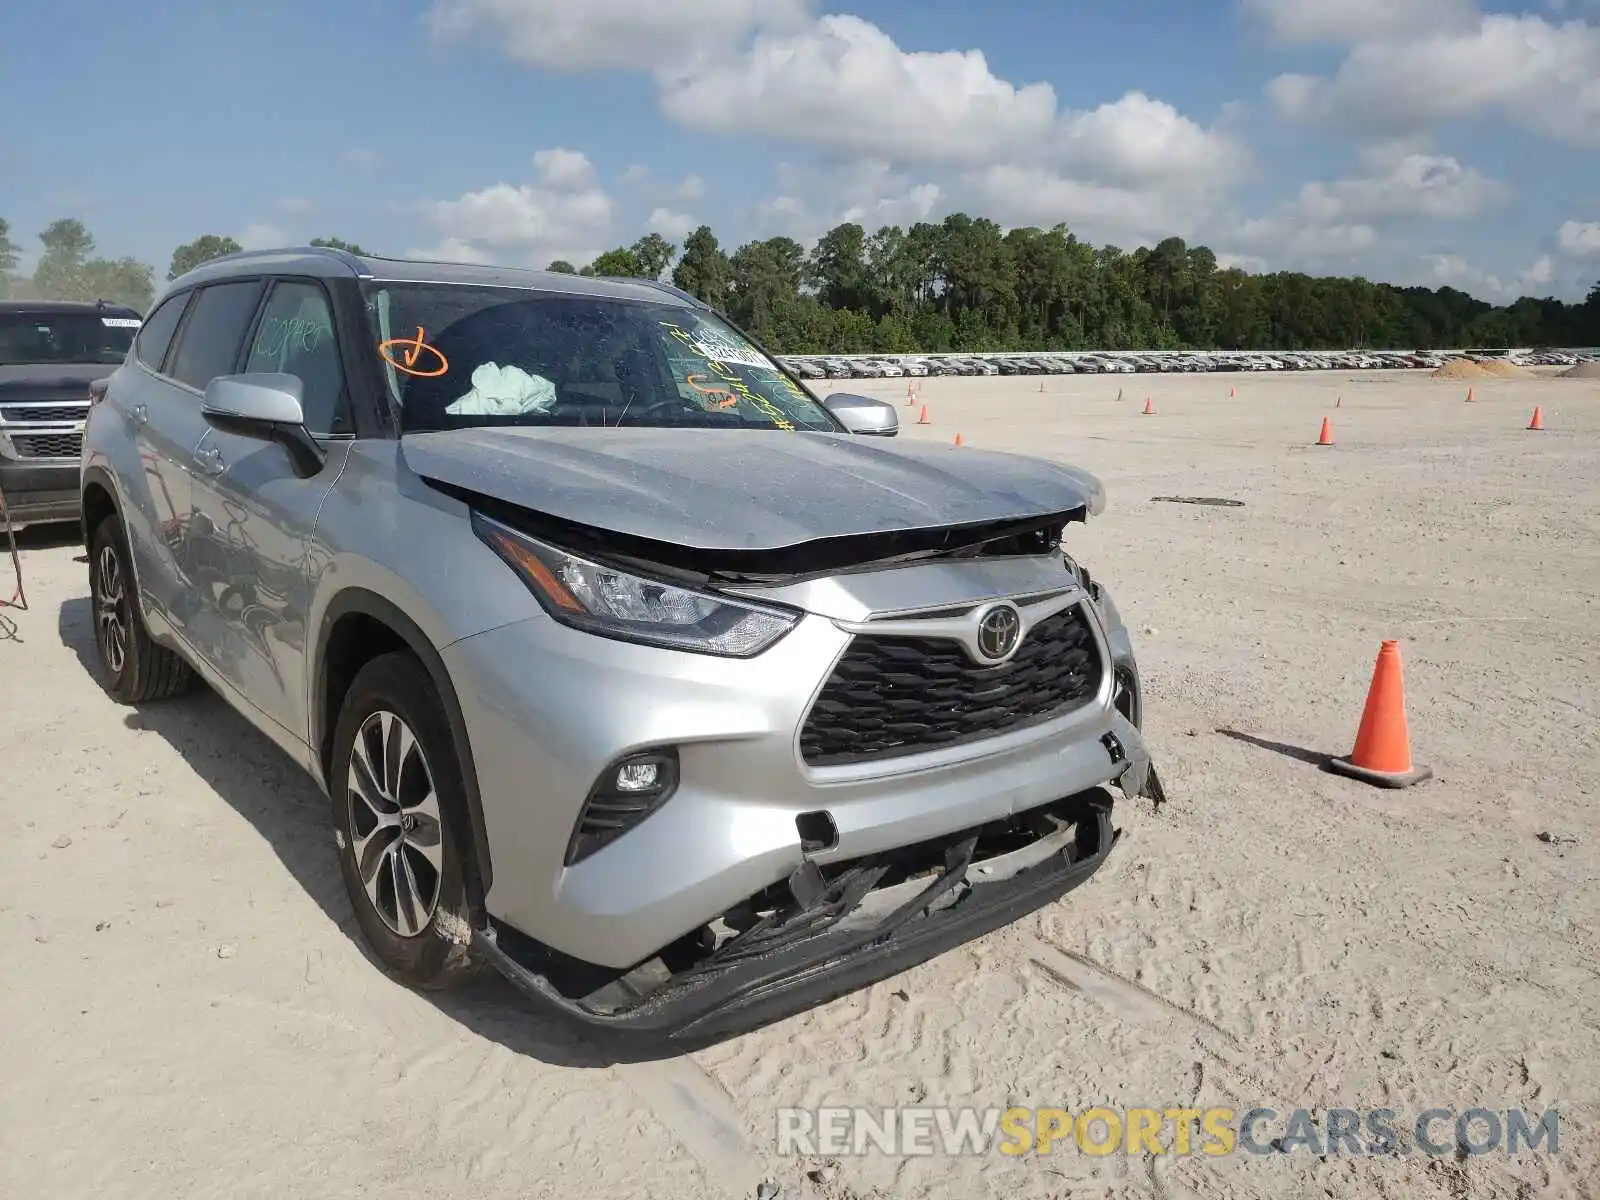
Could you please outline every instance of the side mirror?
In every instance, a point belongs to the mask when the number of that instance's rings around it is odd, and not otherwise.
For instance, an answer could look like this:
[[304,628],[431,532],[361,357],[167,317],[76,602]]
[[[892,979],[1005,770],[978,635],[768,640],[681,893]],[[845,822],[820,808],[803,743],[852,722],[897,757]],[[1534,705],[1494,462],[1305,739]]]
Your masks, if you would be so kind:
[[853,434],[892,437],[898,434],[899,425],[897,409],[892,403],[860,395],[847,393],[833,393],[822,400],[822,404]]
[[302,404],[303,385],[299,376],[277,373],[255,373],[214,378],[207,387],[201,409],[203,418],[217,429],[282,445],[288,453],[297,473],[308,478],[320,471],[326,457],[322,448],[305,428]]

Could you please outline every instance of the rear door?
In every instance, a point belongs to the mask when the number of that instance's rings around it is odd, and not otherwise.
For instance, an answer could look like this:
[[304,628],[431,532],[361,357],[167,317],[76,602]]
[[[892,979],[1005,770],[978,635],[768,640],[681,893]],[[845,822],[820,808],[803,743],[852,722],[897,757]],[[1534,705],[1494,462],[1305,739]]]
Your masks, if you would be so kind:
[[203,544],[202,558],[211,565],[197,593],[202,608],[192,625],[192,645],[244,699],[302,741],[309,735],[305,718],[307,622],[310,590],[304,559],[320,506],[339,473],[353,430],[351,405],[330,296],[321,281],[285,277],[274,282],[242,358],[241,371],[285,373],[300,378],[306,428],[322,443],[329,456],[318,474],[302,479],[283,445],[210,427],[198,450],[192,488],[194,537]]
[[[120,491],[120,514],[132,557],[135,577],[145,609],[162,611],[176,588],[173,540],[183,516],[167,492],[158,463],[167,447],[164,429],[171,424],[174,400],[162,374],[178,328],[194,293],[186,291],[168,297],[151,313],[137,336],[129,362],[114,374],[103,401],[95,410],[92,421],[117,421],[120,427],[113,437],[97,440],[107,449]],[[150,423],[152,411],[160,419],[154,429]]]
[[208,429],[201,412],[204,391],[212,378],[233,373],[265,286],[261,279],[209,284],[198,288],[184,311],[174,339],[158,371],[142,375],[129,401],[129,416],[136,429],[146,484],[152,504],[151,548],[158,568],[139,580],[148,604],[162,613],[185,639],[197,609],[197,586],[208,569],[192,530],[192,484],[196,452]]

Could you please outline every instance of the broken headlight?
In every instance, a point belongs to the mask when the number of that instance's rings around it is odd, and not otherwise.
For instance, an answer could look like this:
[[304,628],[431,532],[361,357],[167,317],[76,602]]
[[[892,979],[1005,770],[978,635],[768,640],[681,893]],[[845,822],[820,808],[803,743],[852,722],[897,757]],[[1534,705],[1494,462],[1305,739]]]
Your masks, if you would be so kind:
[[1063,549],[1061,552],[1064,566],[1088,595],[1094,607],[1098,610],[1107,629],[1114,629],[1122,624],[1122,619],[1109,594],[1103,588],[1100,583],[1092,578],[1089,572]]
[[1090,597],[1097,602],[1101,599],[1099,586],[1092,578],[1086,569],[1080,564],[1063,548],[1061,552],[1063,563],[1066,569]]
[[693,591],[644,578],[576,556],[475,512],[471,515],[474,532],[515,572],[549,614],[563,624],[601,636],[660,647],[728,657],[749,658],[767,649],[795,625],[799,615],[790,611]]

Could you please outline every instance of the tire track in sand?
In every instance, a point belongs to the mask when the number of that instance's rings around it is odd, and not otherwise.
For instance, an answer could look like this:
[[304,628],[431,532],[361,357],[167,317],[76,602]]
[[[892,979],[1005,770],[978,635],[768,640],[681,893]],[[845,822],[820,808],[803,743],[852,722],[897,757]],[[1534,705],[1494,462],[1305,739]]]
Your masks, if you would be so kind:
[[702,1166],[709,1185],[734,1200],[744,1200],[757,1194],[757,1189],[769,1176],[763,1159],[745,1140],[733,1100],[721,1085],[688,1056],[651,1061],[613,1064],[611,1070]]

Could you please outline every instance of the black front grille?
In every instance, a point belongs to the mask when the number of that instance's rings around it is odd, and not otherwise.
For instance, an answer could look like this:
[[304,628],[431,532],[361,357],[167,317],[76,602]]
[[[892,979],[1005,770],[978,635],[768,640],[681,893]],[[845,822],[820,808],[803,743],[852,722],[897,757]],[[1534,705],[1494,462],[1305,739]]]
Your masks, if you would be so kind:
[[87,403],[58,405],[0,405],[0,420],[22,423],[62,423],[84,421],[89,407]]
[[59,458],[80,458],[82,445],[82,435],[78,433],[25,434],[13,433],[10,438],[20,458],[44,459]]
[[994,736],[1052,719],[1093,698],[1100,685],[1103,668],[1087,616],[1077,604],[1034,625],[1012,659],[998,667],[974,664],[960,644],[950,640],[866,635],[856,635],[809,713],[801,734],[801,754],[809,765],[835,765],[923,752]]

